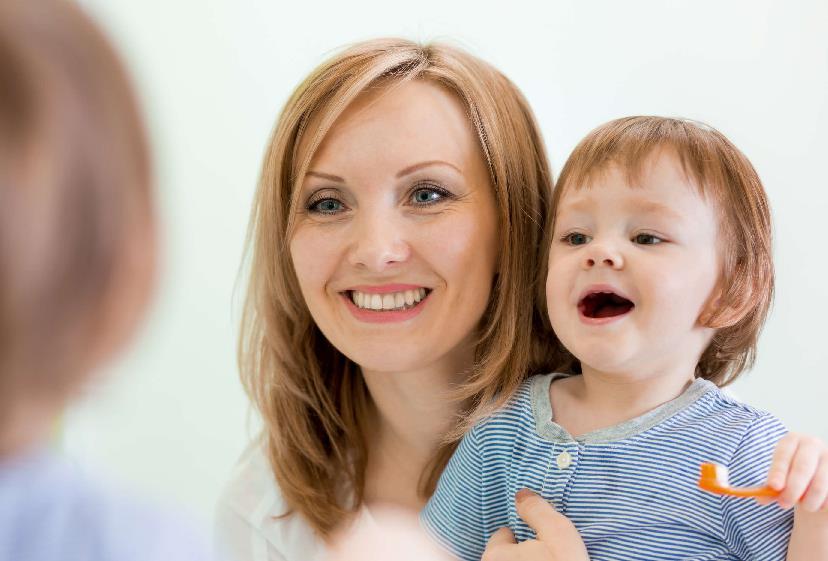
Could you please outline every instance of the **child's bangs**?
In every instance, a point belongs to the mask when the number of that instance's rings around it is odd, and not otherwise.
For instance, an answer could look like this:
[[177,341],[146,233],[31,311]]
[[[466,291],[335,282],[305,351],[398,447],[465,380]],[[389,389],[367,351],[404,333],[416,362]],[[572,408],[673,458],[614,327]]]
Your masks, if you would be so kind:
[[575,189],[592,188],[614,166],[622,171],[630,188],[642,184],[642,178],[657,156],[665,153],[674,155],[678,160],[688,182],[694,186],[702,197],[707,198],[710,190],[717,199],[722,193],[728,175],[722,165],[722,155],[727,146],[718,140],[719,133],[700,123],[686,120],[643,117],[629,117],[609,123],[591,132],[576,148],[562,172],[558,186],[563,189]]

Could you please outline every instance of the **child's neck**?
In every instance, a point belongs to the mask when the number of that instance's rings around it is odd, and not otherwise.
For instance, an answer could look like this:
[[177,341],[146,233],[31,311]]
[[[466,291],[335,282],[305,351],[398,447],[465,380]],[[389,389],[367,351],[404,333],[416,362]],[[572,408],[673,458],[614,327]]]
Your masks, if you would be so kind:
[[693,381],[695,376],[692,370],[683,372],[679,370],[643,376],[639,373],[633,375],[626,373],[604,372],[582,365],[583,375],[556,381],[550,388],[550,398],[555,422],[576,437],[600,429],[610,427],[639,416],[679,396]]
[[0,460],[22,454],[48,440],[50,427],[54,426],[57,415],[54,407],[31,400],[20,398],[17,403],[3,413],[3,422],[0,426]]

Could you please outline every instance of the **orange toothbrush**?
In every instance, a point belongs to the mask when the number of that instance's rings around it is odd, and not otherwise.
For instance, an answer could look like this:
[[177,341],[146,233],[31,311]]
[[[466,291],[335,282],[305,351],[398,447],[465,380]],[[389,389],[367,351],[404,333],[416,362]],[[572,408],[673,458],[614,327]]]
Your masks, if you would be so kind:
[[699,488],[712,493],[716,494],[750,498],[763,497],[772,498],[778,496],[779,492],[767,486],[750,488],[735,488],[729,486],[728,477],[728,472],[726,467],[712,463],[702,463],[700,471],[700,477],[698,483]]

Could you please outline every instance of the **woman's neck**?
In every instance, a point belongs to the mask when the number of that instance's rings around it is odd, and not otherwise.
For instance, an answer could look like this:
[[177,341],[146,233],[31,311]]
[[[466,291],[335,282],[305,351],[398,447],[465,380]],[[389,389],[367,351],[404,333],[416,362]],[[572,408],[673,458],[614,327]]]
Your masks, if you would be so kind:
[[375,423],[368,437],[368,463],[366,477],[366,500],[368,504],[382,502],[418,509],[424,506],[416,491],[423,471],[428,465],[446,433],[453,428],[460,405],[450,399],[450,392],[466,378],[466,365],[473,363],[469,360],[455,361],[449,364],[431,365],[418,371],[400,372],[384,372],[362,371],[375,408]]

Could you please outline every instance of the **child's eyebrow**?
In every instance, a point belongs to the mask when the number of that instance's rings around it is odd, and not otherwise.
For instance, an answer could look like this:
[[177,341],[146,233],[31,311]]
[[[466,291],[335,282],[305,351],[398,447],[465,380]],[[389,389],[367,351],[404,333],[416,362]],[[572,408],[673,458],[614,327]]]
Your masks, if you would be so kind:
[[674,220],[683,221],[685,220],[685,216],[671,207],[651,200],[639,200],[632,203],[630,206],[635,210],[642,213],[662,215]]
[[[674,208],[659,202],[648,199],[636,198],[626,203],[627,210],[636,214],[658,215],[667,219],[679,222],[685,222],[687,218],[684,214]],[[579,199],[574,202],[562,204],[559,208],[557,214],[559,216],[563,213],[570,214],[590,214],[594,207],[594,201],[588,199]]]

